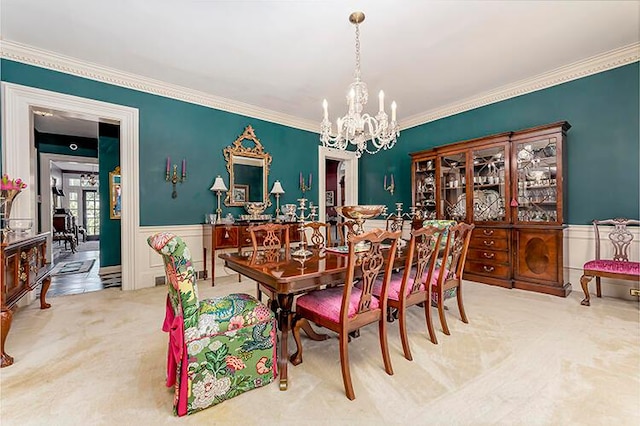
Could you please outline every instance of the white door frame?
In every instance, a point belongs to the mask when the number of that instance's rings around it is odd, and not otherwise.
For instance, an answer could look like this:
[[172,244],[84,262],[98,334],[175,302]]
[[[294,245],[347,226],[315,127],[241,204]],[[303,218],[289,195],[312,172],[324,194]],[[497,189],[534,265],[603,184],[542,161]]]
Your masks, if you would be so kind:
[[345,166],[345,205],[358,205],[358,159],[355,152],[341,150],[319,146],[319,161],[318,168],[319,172],[318,187],[319,214],[318,219],[321,222],[326,222],[325,214],[326,208],[326,160],[330,159],[344,162]]
[[13,178],[19,177],[26,181],[29,185],[17,199],[11,211],[18,217],[28,217],[37,218],[35,182],[37,178],[37,161],[34,140],[32,108],[41,108],[74,113],[79,117],[94,121],[105,121],[118,122],[120,126],[120,163],[122,174],[121,263],[123,291],[136,289],[135,280],[136,237],[139,230],[139,120],[138,109],[59,93],[10,83],[2,82],[2,161],[3,171]]

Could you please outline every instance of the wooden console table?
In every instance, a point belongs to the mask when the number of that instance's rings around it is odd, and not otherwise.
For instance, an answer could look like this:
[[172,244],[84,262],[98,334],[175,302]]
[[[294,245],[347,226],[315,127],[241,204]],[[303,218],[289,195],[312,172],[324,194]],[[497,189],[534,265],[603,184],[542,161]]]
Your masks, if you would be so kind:
[[0,322],[1,330],[0,335],[1,367],[5,367],[13,364],[13,358],[6,353],[4,349],[6,339],[11,326],[13,309],[19,300],[42,284],[40,299],[41,310],[49,308],[50,304],[45,301],[46,293],[50,285],[50,273],[53,265],[46,262],[46,244],[48,233],[36,234],[18,234],[8,233],[2,240],[0,247],[0,257],[1,305]]
[[[236,249],[239,253],[243,247],[252,247],[250,232],[248,228],[253,225],[256,225],[265,222],[236,222],[232,224],[204,224],[203,233],[204,271],[204,279],[208,278],[209,274],[207,268],[207,254],[210,253],[212,286],[215,285],[215,266],[216,256],[215,251],[221,249]],[[299,228],[300,222],[284,222],[290,226],[289,236],[291,242],[301,242]]]

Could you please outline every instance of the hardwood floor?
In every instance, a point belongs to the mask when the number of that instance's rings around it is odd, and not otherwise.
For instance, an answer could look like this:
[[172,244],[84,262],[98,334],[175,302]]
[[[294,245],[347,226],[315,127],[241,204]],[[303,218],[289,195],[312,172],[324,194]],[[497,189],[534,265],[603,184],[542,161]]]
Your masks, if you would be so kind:
[[86,242],[79,242],[76,253],[66,250],[63,244],[54,243],[54,259],[55,263],[95,259],[93,266],[88,272],[81,273],[52,276],[51,285],[47,294],[48,297],[86,293],[112,287],[121,287],[121,274],[117,273],[100,276],[99,272],[100,268],[99,241],[88,241]]

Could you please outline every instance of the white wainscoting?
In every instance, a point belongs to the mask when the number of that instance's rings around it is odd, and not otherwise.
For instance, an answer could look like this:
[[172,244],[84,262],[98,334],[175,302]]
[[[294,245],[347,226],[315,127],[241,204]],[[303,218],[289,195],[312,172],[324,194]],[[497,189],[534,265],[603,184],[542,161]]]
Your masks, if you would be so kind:
[[[156,277],[164,277],[164,267],[162,258],[153,251],[147,244],[146,239],[157,232],[171,232],[182,237],[190,249],[194,266],[198,272],[204,271],[203,244],[203,227],[199,225],[167,226],[140,227],[140,232],[137,238],[137,247],[142,248],[136,256],[136,289],[155,286]],[[569,225],[564,232],[564,267],[568,269],[573,291],[582,292],[580,285],[580,277],[582,273],[582,265],[593,257],[595,249],[595,239],[592,225]],[[637,285],[629,281],[609,279],[603,279],[602,291],[604,296],[620,298],[630,300],[638,300],[638,298],[630,296],[629,290]],[[640,257],[640,230],[632,229],[634,236],[631,248],[631,258],[637,262]],[[607,239],[607,231],[601,233],[602,257],[606,258],[612,255],[611,245]],[[364,225],[364,230],[368,231],[377,228],[384,229],[386,224],[385,220],[367,220]],[[216,276],[232,275],[234,272],[225,268],[222,262],[216,258]],[[410,223],[405,223],[402,236],[407,239],[410,234]],[[590,284],[590,291],[593,295],[595,291],[595,279]],[[209,272],[212,269],[207,264]]]

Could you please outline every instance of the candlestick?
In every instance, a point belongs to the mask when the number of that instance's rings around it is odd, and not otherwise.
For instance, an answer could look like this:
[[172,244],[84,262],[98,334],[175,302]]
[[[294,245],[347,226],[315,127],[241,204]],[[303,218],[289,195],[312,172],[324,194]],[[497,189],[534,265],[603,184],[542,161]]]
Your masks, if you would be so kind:
[[391,185],[387,186],[387,177],[385,173],[384,180],[384,184],[383,186],[384,190],[390,192],[392,196],[393,194],[395,189],[394,178],[393,174],[391,174],[390,184]]
[[391,103],[392,115],[392,121],[396,121],[396,113],[397,105],[395,101]]
[[171,198],[177,198],[177,192],[176,183],[182,183],[186,178],[186,161],[184,158],[182,161],[182,173],[179,177],[177,169],[179,165],[174,164],[172,168],[173,169],[172,173],[171,170],[170,157],[167,157],[167,167],[165,176],[165,180],[172,183],[172,191]]

